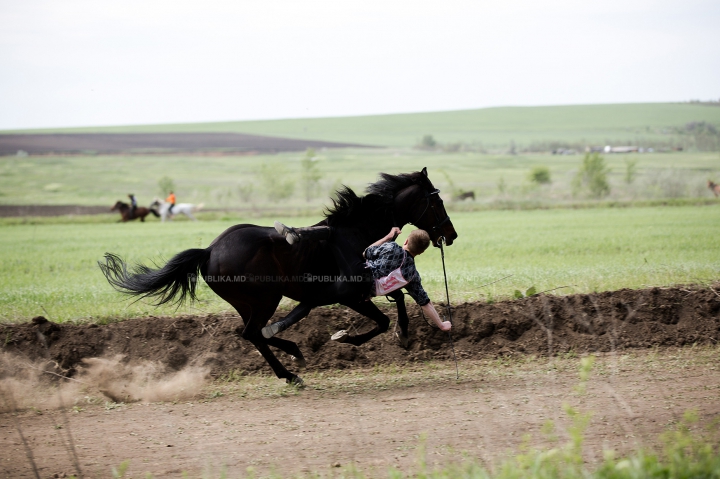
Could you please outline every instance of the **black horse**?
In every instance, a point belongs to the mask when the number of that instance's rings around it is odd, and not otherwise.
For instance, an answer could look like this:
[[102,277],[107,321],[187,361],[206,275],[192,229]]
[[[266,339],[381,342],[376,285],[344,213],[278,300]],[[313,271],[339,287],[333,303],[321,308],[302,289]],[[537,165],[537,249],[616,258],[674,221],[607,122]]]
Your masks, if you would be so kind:
[[[196,276],[198,271],[212,290],[236,309],[245,323],[240,334],[257,348],[279,378],[284,378],[288,383],[301,384],[302,380],[285,368],[268,347],[273,346],[291,355],[298,364],[306,362],[296,343],[275,336],[266,340],[261,333],[284,295],[300,303],[283,320],[293,324],[305,317],[314,307],[340,303],[373,320],[377,324],[371,331],[348,337],[346,343],[360,345],[388,329],[391,320],[372,303],[362,299],[362,283],[353,287],[322,279],[336,277],[342,273],[329,242],[300,242],[290,245],[272,228],[246,224],[231,226],[204,249],[190,249],[177,254],[164,267],[154,270],[140,264],[131,273],[120,258],[108,253],[99,265],[110,284],[121,292],[141,297],[155,297],[158,305],[173,301],[180,303],[188,296],[195,300]],[[429,232],[433,246],[450,245],[457,236],[437,190],[430,181],[425,168],[420,172],[396,175],[381,174],[381,179],[367,187],[367,195],[359,197],[349,188],[345,187],[338,191],[333,207],[326,212],[326,219],[317,224],[333,226],[335,235],[350,245],[360,257],[365,248],[386,234],[393,227],[410,223]],[[402,292],[397,290],[391,296],[397,299],[399,322],[403,334],[407,337],[408,320]]]

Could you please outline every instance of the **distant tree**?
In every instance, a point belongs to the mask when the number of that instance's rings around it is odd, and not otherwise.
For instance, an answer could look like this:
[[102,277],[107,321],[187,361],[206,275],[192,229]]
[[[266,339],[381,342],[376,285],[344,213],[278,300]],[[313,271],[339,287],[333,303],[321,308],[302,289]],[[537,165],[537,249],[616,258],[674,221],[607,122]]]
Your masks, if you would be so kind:
[[516,155],[517,153],[517,149],[514,140],[511,140],[510,145],[508,152],[508,153],[512,155]]
[[626,184],[632,184],[637,174],[637,160],[628,160],[627,158],[624,160],[625,164],[625,174],[624,179]]
[[420,147],[424,149],[432,149],[436,147],[437,143],[435,139],[434,139],[432,135],[427,134],[422,137],[420,144]]
[[286,199],[292,196],[295,188],[295,182],[291,179],[286,178],[288,173],[286,168],[282,165],[275,165],[271,166],[267,164],[263,164],[259,170],[259,174],[265,193],[270,201],[274,202]]
[[312,148],[308,148],[301,162],[302,175],[301,176],[306,200],[309,201],[316,196],[322,174],[319,170],[319,165],[315,157],[315,150]]
[[551,177],[549,168],[544,166],[537,166],[532,169],[529,175],[529,180],[533,183],[540,185],[547,184],[551,183]]
[[446,180],[448,183],[452,196],[455,197],[463,193],[463,191],[456,186],[454,182],[449,175],[445,170],[440,170],[440,172],[444,175]]
[[158,182],[158,186],[160,193],[160,195],[164,197],[166,195],[171,191],[175,191],[175,184],[172,178],[167,176],[163,176]]
[[600,198],[610,193],[610,187],[606,177],[610,170],[605,164],[604,158],[597,153],[587,153],[584,158],[580,169],[573,180],[573,189],[576,194],[582,190],[587,189],[591,197]]

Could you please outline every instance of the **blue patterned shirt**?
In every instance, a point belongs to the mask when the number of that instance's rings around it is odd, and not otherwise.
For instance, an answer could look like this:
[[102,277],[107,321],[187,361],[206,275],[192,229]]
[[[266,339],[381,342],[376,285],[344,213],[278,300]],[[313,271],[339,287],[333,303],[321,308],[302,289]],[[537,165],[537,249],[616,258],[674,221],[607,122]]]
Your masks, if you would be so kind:
[[366,264],[371,270],[374,279],[378,279],[385,276],[402,265],[401,270],[403,277],[410,282],[404,287],[419,306],[423,306],[429,303],[430,299],[422,287],[421,282],[421,278],[416,268],[413,257],[394,241],[389,241],[378,246],[370,246],[365,251]]

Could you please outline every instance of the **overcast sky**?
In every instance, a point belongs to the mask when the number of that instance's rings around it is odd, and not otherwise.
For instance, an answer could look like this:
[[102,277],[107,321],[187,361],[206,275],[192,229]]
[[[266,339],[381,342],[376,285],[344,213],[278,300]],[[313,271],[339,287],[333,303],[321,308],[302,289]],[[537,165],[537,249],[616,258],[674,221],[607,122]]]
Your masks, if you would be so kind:
[[502,0],[491,1],[293,0],[172,1],[126,0],[113,2],[97,0],[0,0],[0,129],[334,116],[478,108],[491,106],[683,101],[720,98],[720,0],[645,1],[641,0],[572,1]]

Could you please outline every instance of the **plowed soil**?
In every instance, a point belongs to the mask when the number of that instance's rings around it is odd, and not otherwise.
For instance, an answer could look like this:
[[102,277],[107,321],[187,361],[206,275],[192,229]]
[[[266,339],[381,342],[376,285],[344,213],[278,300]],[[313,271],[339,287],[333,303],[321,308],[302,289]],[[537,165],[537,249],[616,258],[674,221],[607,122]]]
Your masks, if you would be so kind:
[[[720,415],[720,371],[705,364],[693,365],[693,347],[703,347],[717,358],[717,341],[720,336],[720,298],[715,287],[673,287],[565,296],[540,296],[492,304],[472,303],[453,307],[453,338],[462,378],[455,381],[453,351],[446,334],[425,323],[416,305],[409,305],[411,334],[408,350],[402,349],[392,330],[359,347],[331,342],[330,335],[340,329],[364,331],[373,326],[358,315],[342,308],[319,308],[281,337],[297,342],[307,357],[307,370],[298,372],[305,378],[309,388],[269,398],[229,394],[209,401],[196,395],[179,402],[156,402],[128,390],[104,390],[106,406],[90,406],[62,422],[57,409],[23,409],[15,426],[9,413],[0,414],[0,472],[6,477],[33,477],[18,430],[22,430],[44,478],[82,468],[87,477],[108,477],[110,467],[130,458],[134,475],[150,472],[157,477],[179,477],[182,470],[198,473],[224,465],[235,476],[251,465],[264,474],[273,469],[292,474],[352,463],[365,468],[412,467],[421,435],[427,433],[429,464],[457,460],[461,450],[487,461],[518,445],[521,435],[538,430],[545,419],[554,418],[578,381],[574,365],[566,370],[519,370],[515,376],[490,376],[476,369],[489,361],[526,361],[544,366],[561,358],[597,352],[603,369],[613,357],[617,375],[592,383],[586,406],[602,421],[590,429],[588,441],[597,461],[604,446],[623,449],[649,439],[680,418],[684,410],[695,406],[705,419]],[[243,321],[234,314],[172,318],[151,317],[108,324],[55,324],[39,317],[28,323],[0,326],[3,354],[55,375],[82,379],[90,358],[121,356],[118,365],[152,362],[169,374],[192,368],[206,371],[210,377],[275,377],[251,344],[237,336]],[[390,365],[399,369],[398,380],[377,388],[370,379],[348,393],[326,393],[311,386],[320,373],[334,375],[339,369],[363,377]],[[54,427],[71,428],[79,463],[74,465],[66,437]],[[682,355],[688,359],[682,368],[662,368]],[[13,371],[6,360],[0,379],[9,379]],[[652,354],[655,362],[651,368],[641,365]],[[292,369],[290,358],[278,352],[280,359]],[[618,358],[638,358],[618,367]],[[391,307],[385,311],[394,321],[396,314]]]
[[216,151],[230,153],[244,153],[253,152],[272,153],[288,151],[302,151],[308,148],[329,148],[362,147],[367,145],[361,145],[311,140],[305,140],[234,133],[113,133],[78,133],[74,134],[0,134],[0,155],[15,155],[20,151],[32,154],[42,154],[59,153],[64,154],[140,152],[140,153],[199,152]]

